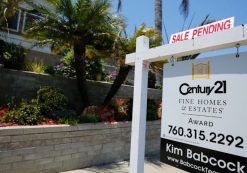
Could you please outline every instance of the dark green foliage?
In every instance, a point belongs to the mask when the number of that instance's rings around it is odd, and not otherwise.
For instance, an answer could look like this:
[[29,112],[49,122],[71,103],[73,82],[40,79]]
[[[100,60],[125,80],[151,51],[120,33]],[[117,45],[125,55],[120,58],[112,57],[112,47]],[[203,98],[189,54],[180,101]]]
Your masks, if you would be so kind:
[[40,88],[37,92],[37,101],[36,99],[37,104],[41,107],[41,112],[45,114],[49,113],[55,110],[63,110],[67,105],[68,100],[61,90],[57,88],[49,86],[47,86]]
[[83,123],[95,123],[99,122],[99,121],[96,115],[94,114],[86,114],[88,115],[84,115],[80,117],[80,122]]
[[46,74],[55,75],[55,71],[53,66],[46,66],[45,69],[45,71],[44,71]]
[[59,117],[58,120],[59,123],[64,124],[75,125],[79,123],[79,119],[76,117]]
[[21,70],[22,67],[24,63],[25,55],[24,49],[20,46],[18,46],[14,44],[7,43],[2,40],[0,40],[0,63],[3,63],[5,68],[8,68],[12,69]]
[[147,102],[147,119],[148,121],[157,120],[158,118],[158,105],[154,100],[150,99],[148,99]]
[[5,121],[11,123],[15,123],[19,125],[36,125],[40,123],[44,120],[44,117],[42,116],[41,115],[40,107],[36,105],[30,104],[29,104],[26,102],[22,102],[19,108],[11,111],[5,114],[6,118],[5,117]]
[[[158,116],[158,105],[154,100],[150,99],[148,99],[147,102],[147,121],[157,120],[159,119]],[[133,99],[130,99],[127,103],[128,107],[127,111],[129,119],[130,120],[132,120],[133,103]]]
[[156,78],[155,73],[151,72],[149,72],[148,77],[148,88],[155,88],[156,80]]
[[12,102],[10,98],[6,97],[2,98],[0,100],[0,107],[3,106],[9,106],[11,103]]
[[133,105],[133,99],[129,99],[127,102],[127,113],[129,121],[133,120],[132,119]]
[[97,80],[97,75],[100,75],[102,78],[104,75],[104,64],[103,60],[97,59],[93,59],[95,60],[86,60],[86,78],[90,80]]

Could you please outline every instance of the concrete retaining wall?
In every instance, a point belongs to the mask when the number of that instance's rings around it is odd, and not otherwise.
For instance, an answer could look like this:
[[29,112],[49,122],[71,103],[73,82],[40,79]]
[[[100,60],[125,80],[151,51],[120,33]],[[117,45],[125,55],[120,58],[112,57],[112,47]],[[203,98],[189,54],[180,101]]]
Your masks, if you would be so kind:
[[[94,124],[85,124],[74,126],[63,125],[55,126],[20,127],[16,127],[0,128],[0,173],[54,173],[86,167],[93,165],[100,165],[129,159],[130,148],[131,122],[122,122],[114,125],[111,125],[102,123]],[[146,154],[150,154],[159,153],[160,145],[160,121],[147,122]]]
[[[76,80],[67,79],[60,77],[53,77],[48,75],[34,74],[36,73],[18,71],[5,69],[0,67],[0,99],[6,97],[14,97],[18,100],[25,99],[31,99],[36,96],[36,92],[41,86],[45,86],[49,85],[51,86],[55,86],[62,89],[69,100],[70,105],[80,111],[81,106],[82,106]],[[90,102],[93,105],[97,105],[101,103],[105,97],[109,90],[111,86],[111,84],[104,82],[87,81],[88,86]],[[123,98],[133,98],[133,86],[122,85],[122,86],[116,95],[116,97]],[[148,98],[160,101],[162,96],[162,90],[150,89],[148,91]]]

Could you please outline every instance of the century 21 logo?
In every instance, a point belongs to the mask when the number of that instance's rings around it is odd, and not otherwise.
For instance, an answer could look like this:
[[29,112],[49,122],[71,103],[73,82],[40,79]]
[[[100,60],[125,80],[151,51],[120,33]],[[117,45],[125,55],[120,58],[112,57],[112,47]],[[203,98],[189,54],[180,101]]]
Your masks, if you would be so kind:
[[[184,84],[180,85],[179,90],[182,95],[195,94],[193,93],[200,94],[205,94],[209,95],[212,93],[218,94],[222,94],[226,93],[227,88],[226,86],[226,82],[225,80],[223,81],[216,81],[214,84],[214,86],[201,86],[199,85],[195,86],[191,86],[187,83],[182,83]],[[194,80],[197,78],[204,78],[209,80],[210,78],[210,62],[206,63],[192,64],[192,80]]]
[[214,86],[201,86],[199,85],[195,86],[191,86],[187,83],[182,83],[184,84],[180,85],[179,90],[182,95],[195,94],[195,93],[198,94],[205,94],[210,95],[211,93],[220,94],[225,94],[227,89],[226,85],[226,81],[225,80],[223,81],[216,81],[214,84]]

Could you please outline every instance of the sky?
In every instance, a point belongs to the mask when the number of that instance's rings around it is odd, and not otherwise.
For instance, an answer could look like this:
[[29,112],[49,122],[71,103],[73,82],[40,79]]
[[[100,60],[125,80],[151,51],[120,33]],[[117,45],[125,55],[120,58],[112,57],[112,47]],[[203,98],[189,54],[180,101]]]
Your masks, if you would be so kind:
[[[211,19],[218,20],[225,19],[231,17],[235,17],[235,26],[238,26],[242,24],[247,24],[247,9],[246,11],[247,4],[247,0],[190,0],[190,12],[183,29],[184,17],[180,14],[179,7],[181,0],[163,0],[163,21],[166,27],[168,38],[169,39],[171,34],[179,32],[183,30],[187,30],[190,22],[193,17],[193,21],[190,28],[196,27],[204,20],[205,16],[209,14]],[[149,28],[154,26],[154,0],[122,0],[122,15],[125,16],[127,24],[127,32],[129,35],[133,35],[135,28],[139,26],[144,22]],[[223,54],[236,53],[236,48],[206,53],[200,55],[200,57],[219,55]],[[163,37],[164,43],[167,43],[166,35],[163,27]],[[247,46],[240,47],[240,52],[247,51]],[[116,8],[117,0],[112,0],[114,5],[113,7]]]

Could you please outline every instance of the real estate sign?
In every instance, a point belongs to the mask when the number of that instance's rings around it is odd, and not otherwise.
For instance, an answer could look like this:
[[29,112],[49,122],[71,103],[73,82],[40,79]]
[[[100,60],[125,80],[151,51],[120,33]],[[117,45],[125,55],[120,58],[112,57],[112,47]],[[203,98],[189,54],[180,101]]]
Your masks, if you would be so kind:
[[201,59],[177,63],[173,67],[169,64],[164,66],[163,91],[163,109],[161,139],[161,161],[190,172],[217,173],[247,173],[247,79],[247,57],[235,58],[235,56],[229,57],[222,57]]

